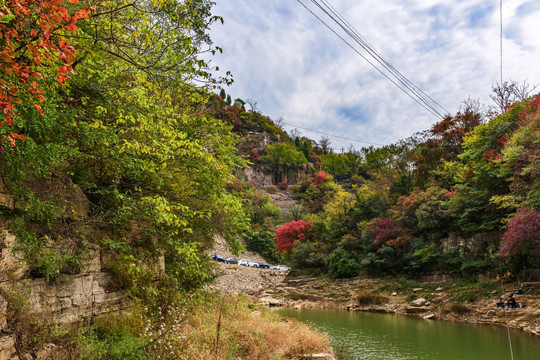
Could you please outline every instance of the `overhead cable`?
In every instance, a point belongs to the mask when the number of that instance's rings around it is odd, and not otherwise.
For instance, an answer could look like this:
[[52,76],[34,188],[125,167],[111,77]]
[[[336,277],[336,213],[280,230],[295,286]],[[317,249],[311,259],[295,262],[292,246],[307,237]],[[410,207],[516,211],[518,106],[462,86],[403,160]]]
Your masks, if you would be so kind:
[[368,53],[379,66],[368,58],[359,50],[349,42],[311,9],[300,0],[296,1],[301,5],[331,31],[361,57],[380,73],[408,96],[436,117],[444,119],[444,113],[450,113],[410,81],[385,59],[369,44],[365,38],[361,36],[343,16],[329,4],[324,0],[312,0],[310,1],[331,19],[357,44]]
[[289,123],[285,122],[282,122],[282,124],[290,126],[304,130],[316,133],[333,137],[351,141],[368,144],[372,145],[383,146],[387,146],[387,145],[379,143],[372,142],[361,140],[349,138],[341,136],[314,130],[303,127]]
[[[449,112],[437,102],[408,79],[391,64],[375,49],[371,45],[334,7],[325,0],[318,0],[326,7],[325,11],[318,2],[311,0],[331,18],[364,49],[379,63],[388,71],[396,77],[399,81],[401,83],[413,92],[425,103],[441,115]],[[336,16],[338,20],[335,19]]]

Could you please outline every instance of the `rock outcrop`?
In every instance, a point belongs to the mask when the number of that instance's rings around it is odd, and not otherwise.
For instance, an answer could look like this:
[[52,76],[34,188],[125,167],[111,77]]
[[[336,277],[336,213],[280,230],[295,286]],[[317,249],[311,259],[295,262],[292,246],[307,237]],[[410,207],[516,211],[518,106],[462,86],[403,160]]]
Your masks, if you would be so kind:
[[[103,271],[106,264],[101,260],[109,258],[98,251],[93,252],[81,274],[69,276],[64,276],[53,282],[48,282],[41,278],[34,279],[30,278],[28,268],[22,260],[11,251],[16,238],[11,234],[4,232],[0,246],[0,290],[2,294],[14,294],[19,298],[24,300],[25,309],[29,312],[35,314],[43,324],[54,324],[64,328],[76,327],[80,324],[91,324],[96,316],[107,313],[121,310],[130,306],[129,302],[122,292],[118,291],[111,274]],[[0,295],[0,340],[0,360],[15,358],[17,344],[15,335],[11,332],[9,320],[9,305],[8,300]]]

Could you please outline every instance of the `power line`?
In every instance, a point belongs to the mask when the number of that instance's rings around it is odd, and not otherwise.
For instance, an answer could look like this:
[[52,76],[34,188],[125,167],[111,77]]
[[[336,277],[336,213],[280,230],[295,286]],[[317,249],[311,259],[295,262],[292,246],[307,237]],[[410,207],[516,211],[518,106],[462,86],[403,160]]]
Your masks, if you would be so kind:
[[503,10],[502,5],[503,7],[503,2],[504,1],[500,0],[500,83],[502,87],[503,81]]
[[[408,79],[391,64],[375,49],[373,47],[334,7],[325,0],[318,0],[323,4],[324,4],[329,11],[341,21],[341,23],[337,22],[327,11],[323,10],[328,15],[359,44],[386,69],[391,73],[405,86],[415,93],[417,96],[422,97],[426,100],[426,104],[436,110],[436,106],[445,113],[450,113],[437,102]],[[322,9],[317,2],[312,0],[318,7]],[[346,28],[342,26],[346,24]]]
[[[339,34],[319,16],[301,1],[296,1],[301,5],[361,57],[379,72],[407,95],[432,114],[444,120],[444,116],[441,111],[448,113],[443,107],[417,87],[386,60],[358,33],[342,15],[329,4],[322,0],[322,4],[315,0],[310,0],[315,5],[335,22],[350,37],[359,45],[378,63],[383,67],[384,71],[371,61]],[[403,86],[398,85],[399,81]],[[393,76],[396,80],[389,77]]]
[[369,44],[365,38],[360,35],[356,29],[334,8],[324,0],[320,1],[326,6],[326,10],[320,5],[318,1],[310,0],[315,4],[337,24],[358,44],[387,71],[401,83],[409,92],[440,117],[444,119],[444,115],[439,110],[439,109],[447,113],[449,112],[446,110],[430,97],[422,91],[402,74],[385,59]]
[[[311,129],[282,121],[281,120],[281,124],[290,126],[304,130],[324,135],[342,139],[356,142],[379,146],[390,146],[384,144],[350,138],[337,135],[316,130]],[[455,148],[461,145],[449,145],[439,144],[432,147],[428,146],[424,146],[425,144],[420,143],[415,146],[427,150],[437,150],[437,151],[441,148]],[[390,145],[395,145],[394,143]]]
[[315,130],[310,129],[293,124],[285,122],[282,122],[282,124],[290,126],[304,130],[316,133],[346,140],[362,143],[373,145],[381,146],[385,146],[387,145],[383,144],[372,142],[361,140],[349,138],[341,136],[323,132]]

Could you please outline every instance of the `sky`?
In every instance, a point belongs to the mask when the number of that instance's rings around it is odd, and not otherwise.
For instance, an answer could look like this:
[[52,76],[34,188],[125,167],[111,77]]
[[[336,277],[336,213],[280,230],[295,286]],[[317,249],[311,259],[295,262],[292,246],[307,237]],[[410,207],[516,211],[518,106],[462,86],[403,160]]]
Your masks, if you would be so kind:
[[[310,13],[296,0],[214,0],[213,14],[222,16],[224,20],[213,25],[210,34],[214,45],[223,48],[223,53],[212,56],[211,65],[219,67],[221,73],[231,71],[235,83],[224,88],[231,97],[256,102],[258,111],[274,120],[282,118],[289,133],[295,127],[304,136],[317,141],[326,133],[342,137],[328,136],[334,150],[391,144],[416,132],[429,129],[441,119],[427,111],[382,75]],[[493,85],[500,81],[500,0],[381,0],[375,1],[327,0],[388,62],[424,92],[439,103],[448,113],[455,114],[466,98],[477,99],[488,107],[493,104],[489,97]],[[540,0],[505,0],[503,6],[503,80],[526,81],[531,84],[540,84]],[[336,25],[308,0],[300,0],[336,30]]]

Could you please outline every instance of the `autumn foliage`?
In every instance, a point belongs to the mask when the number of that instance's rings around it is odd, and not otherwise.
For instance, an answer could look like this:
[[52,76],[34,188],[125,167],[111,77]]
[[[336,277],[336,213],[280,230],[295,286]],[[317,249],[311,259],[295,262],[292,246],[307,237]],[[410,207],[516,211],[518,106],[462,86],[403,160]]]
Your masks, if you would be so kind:
[[412,238],[404,233],[404,230],[400,227],[391,219],[386,218],[382,219],[374,218],[367,226],[372,228],[373,240],[369,247],[376,249],[380,248],[383,244],[397,249],[407,247]]
[[313,183],[316,187],[320,187],[322,184],[326,182],[327,176],[325,172],[320,172],[316,174],[315,179]]
[[540,212],[527,208],[521,208],[518,212],[516,216],[511,219],[508,224],[508,229],[502,239],[504,243],[500,251],[501,256],[505,259],[522,256],[529,257],[537,264],[540,262]]
[[[36,109],[43,115],[43,110],[40,104],[45,101],[44,92],[40,84],[52,77],[62,84],[69,78],[68,74],[73,72],[72,66],[75,60],[75,50],[62,36],[68,33],[76,33],[78,20],[88,18],[90,9],[81,9],[71,14],[64,6],[65,1],[59,0],[38,1],[34,0],[6,0],[0,10],[0,126],[13,126],[13,117],[17,115],[15,106],[24,102],[33,103]],[[24,135],[4,131],[2,142],[7,139],[13,148],[16,139],[24,140]],[[57,70],[55,76],[46,73],[50,67]],[[70,3],[78,3],[80,0],[69,0]],[[0,145],[0,151],[5,150]]]
[[313,227],[313,223],[310,221],[298,220],[300,221],[292,221],[288,223],[283,225],[276,230],[276,244],[279,252],[289,252],[296,247],[295,241],[303,241],[310,237],[309,236]]

